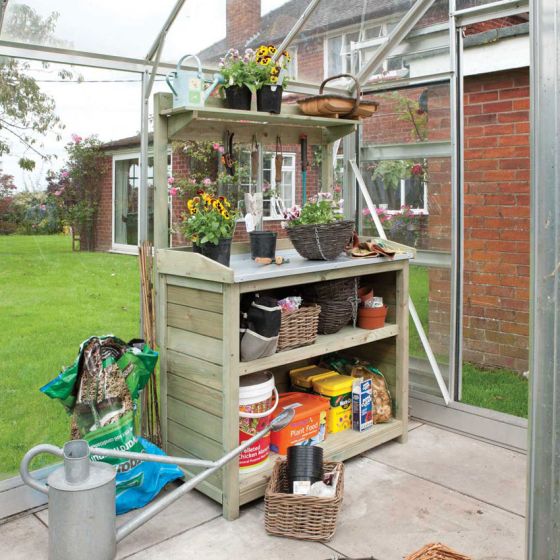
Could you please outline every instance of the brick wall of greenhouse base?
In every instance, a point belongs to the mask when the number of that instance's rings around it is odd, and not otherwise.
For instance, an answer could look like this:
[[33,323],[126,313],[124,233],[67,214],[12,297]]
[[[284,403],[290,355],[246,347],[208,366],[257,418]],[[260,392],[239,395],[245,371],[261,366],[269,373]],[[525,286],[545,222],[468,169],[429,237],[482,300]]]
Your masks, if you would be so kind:
[[100,204],[95,231],[95,244],[96,250],[107,251],[111,249],[112,243],[112,216],[113,212],[112,177],[112,157],[108,155],[105,159],[105,164],[106,172],[102,175],[101,186]]

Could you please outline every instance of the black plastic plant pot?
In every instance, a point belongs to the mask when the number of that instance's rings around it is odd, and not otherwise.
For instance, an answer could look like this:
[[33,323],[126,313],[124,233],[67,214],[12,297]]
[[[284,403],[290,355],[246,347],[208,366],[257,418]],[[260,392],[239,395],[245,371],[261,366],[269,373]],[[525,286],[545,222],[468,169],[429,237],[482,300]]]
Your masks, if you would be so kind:
[[251,102],[252,94],[250,89],[246,86],[238,86],[235,85],[225,88],[227,105],[230,109],[251,110]]
[[[282,86],[274,86],[266,85],[257,91],[257,110],[261,112],[267,112],[277,114],[281,113],[282,96],[283,90]],[[271,88],[274,87],[274,90]]]
[[250,238],[251,256],[252,259],[259,258],[269,258],[274,259],[275,257],[277,234],[273,232],[261,231],[253,231],[249,233]]
[[200,245],[193,242],[193,252],[201,254],[225,266],[229,267],[230,262],[231,244],[232,241],[230,237],[229,239],[221,239],[217,245],[209,242]]

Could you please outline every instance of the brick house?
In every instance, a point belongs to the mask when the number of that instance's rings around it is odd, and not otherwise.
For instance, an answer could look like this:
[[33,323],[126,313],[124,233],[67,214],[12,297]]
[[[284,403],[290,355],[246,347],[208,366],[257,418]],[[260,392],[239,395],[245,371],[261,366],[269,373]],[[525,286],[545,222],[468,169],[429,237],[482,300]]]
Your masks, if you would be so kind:
[[[465,360],[489,367],[504,367],[520,371],[527,369],[528,350],[529,250],[529,112],[528,26],[525,18],[517,16],[466,29],[465,44],[464,251],[463,338]],[[419,159],[407,155],[412,144],[419,141],[410,130],[416,123],[404,118],[402,99],[425,106],[427,115],[422,142],[444,143],[450,140],[449,89],[445,83],[399,90],[398,97],[374,95],[381,103],[380,112],[362,123],[362,171],[376,202],[387,204],[389,213],[398,212],[401,205],[411,206],[419,224],[417,248],[427,256],[449,255],[451,248],[451,160],[448,154],[422,158],[428,179],[427,183],[406,179],[392,192],[369,171],[382,161],[378,145],[401,146],[404,161]],[[319,82],[329,75],[356,70],[390,29],[412,2],[405,0],[375,2],[368,13],[362,14],[363,0],[348,0],[344,3],[322,2],[290,48],[294,73],[301,80]],[[118,203],[119,182],[135,187],[139,178],[137,163],[140,142],[137,136],[105,144],[112,171],[103,178],[103,190],[97,230],[98,250],[122,249],[134,244],[134,197],[128,199],[128,213],[123,215],[124,202]],[[278,43],[303,11],[306,1],[294,0],[261,17],[260,0],[227,0],[226,38],[200,53],[203,63],[213,63],[230,47],[244,48],[266,42]],[[444,354],[449,350],[451,276],[449,267],[430,264],[429,268],[428,331],[435,354]],[[298,146],[285,146],[282,186],[286,204],[301,202],[301,179]],[[385,78],[413,76],[425,72],[426,59],[397,52],[379,71]],[[170,154],[170,173],[177,177],[189,176],[189,157],[179,149]],[[438,1],[421,22],[424,27],[447,21],[446,5]],[[311,195],[319,188],[319,167],[310,167],[307,186]],[[176,224],[185,201],[172,200],[171,221]],[[264,228],[281,232],[279,219],[266,218]],[[433,49],[432,64],[445,57],[441,50]],[[173,235],[173,244],[182,244],[181,236]],[[313,162],[314,152],[310,146],[308,159]],[[242,238],[244,228],[240,227],[235,237]],[[268,146],[270,159],[275,147]],[[426,40],[420,29],[419,39]]]

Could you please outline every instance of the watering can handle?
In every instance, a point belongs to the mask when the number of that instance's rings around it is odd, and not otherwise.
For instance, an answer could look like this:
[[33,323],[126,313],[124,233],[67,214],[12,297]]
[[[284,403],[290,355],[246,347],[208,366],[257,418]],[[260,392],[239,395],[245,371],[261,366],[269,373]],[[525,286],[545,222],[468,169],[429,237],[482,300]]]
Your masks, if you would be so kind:
[[176,71],[177,73],[180,71],[182,63],[188,58],[193,58],[197,61],[199,77],[202,78],[202,67],[200,59],[196,55],[192,54],[187,54],[180,58],[179,60],[176,67]]
[[170,80],[170,77],[173,75],[177,76],[176,72],[170,72],[166,77],[165,79],[167,84],[176,98],[178,95],[175,89]]
[[40,482],[30,474],[29,467],[32,460],[38,455],[44,453],[49,453],[61,458],[63,457],[63,451],[61,448],[48,444],[43,444],[34,447],[25,454],[20,465],[20,475],[25,484],[42,493],[48,494],[48,486],[45,484]]

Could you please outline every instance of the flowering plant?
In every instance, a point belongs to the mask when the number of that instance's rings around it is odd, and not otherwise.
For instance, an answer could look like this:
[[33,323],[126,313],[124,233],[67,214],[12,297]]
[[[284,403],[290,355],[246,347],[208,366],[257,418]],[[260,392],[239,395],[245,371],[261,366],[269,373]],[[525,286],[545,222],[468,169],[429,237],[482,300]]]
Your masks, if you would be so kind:
[[222,196],[217,197],[200,189],[193,198],[189,199],[187,203],[188,213],[183,213],[182,217],[181,230],[184,235],[199,245],[210,243],[217,245],[221,239],[228,239],[232,237],[235,229],[236,223],[237,213],[231,211],[231,205],[227,198]]
[[330,224],[342,219],[343,215],[343,199],[337,200],[332,193],[318,193],[318,195],[309,199],[301,209],[297,206],[292,207],[284,212],[284,217],[287,221],[284,226],[291,227],[300,225],[323,224]]
[[[275,45],[260,45],[256,51],[255,56],[255,60],[257,64],[257,89],[261,88],[265,85],[276,85],[282,72],[286,73],[287,68],[291,58],[288,51],[284,50],[276,62],[272,58],[277,51]],[[287,78],[284,76],[282,80],[282,84],[284,87],[287,83]]]
[[255,94],[257,78],[259,71],[253,49],[247,48],[243,56],[241,56],[238,50],[231,48],[220,60],[218,66],[220,72],[225,80],[220,89],[221,92],[231,86],[246,86]]

